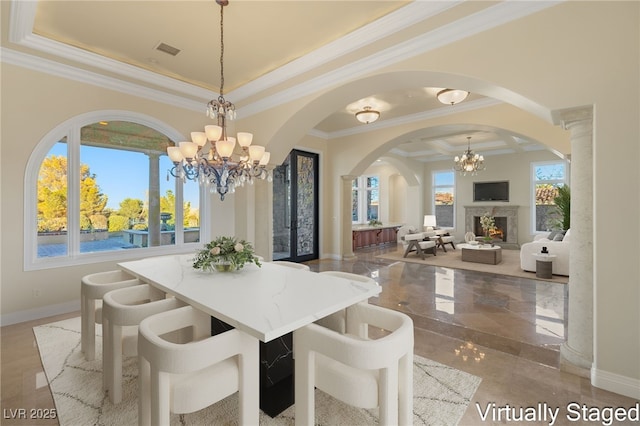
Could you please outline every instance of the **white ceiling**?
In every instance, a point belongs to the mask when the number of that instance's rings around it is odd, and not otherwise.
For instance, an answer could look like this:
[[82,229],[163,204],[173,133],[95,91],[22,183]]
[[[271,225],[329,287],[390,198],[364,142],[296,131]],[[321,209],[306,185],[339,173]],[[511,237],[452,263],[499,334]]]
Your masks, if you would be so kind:
[[[452,39],[468,36],[470,20],[482,19],[494,25],[517,17],[532,12],[515,2],[449,1],[445,2],[356,0],[336,1],[290,0],[285,1],[232,0],[224,9],[224,50],[225,96],[240,108],[245,99],[284,85],[289,81],[304,81],[321,75],[325,67],[352,63],[403,43],[446,30]],[[212,0],[182,1],[85,1],[2,2],[4,16],[11,15],[10,28],[2,31],[2,48],[14,49],[101,74],[194,100],[200,111],[204,109],[203,92],[213,98],[220,90],[220,7]],[[375,129],[414,116],[426,116],[490,105],[496,101],[472,94],[462,103],[454,106],[444,105],[436,101],[435,94],[440,88],[416,87],[410,90],[371,94],[367,98],[357,99],[322,120],[312,132],[326,138]],[[513,134],[504,134],[490,128],[457,126],[435,135],[431,132],[396,146],[391,153],[421,161],[449,159],[463,151],[470,135],[472,148],[486,156],[543,149],[542,145]],[[365,104],[381,111],[381,118],[376,123],[365,125],[355,121],[354,113]],[[181,50],[175,57],[156,49],[161,42]],[[506,7],[512,8],[510,18],[504,19]]]

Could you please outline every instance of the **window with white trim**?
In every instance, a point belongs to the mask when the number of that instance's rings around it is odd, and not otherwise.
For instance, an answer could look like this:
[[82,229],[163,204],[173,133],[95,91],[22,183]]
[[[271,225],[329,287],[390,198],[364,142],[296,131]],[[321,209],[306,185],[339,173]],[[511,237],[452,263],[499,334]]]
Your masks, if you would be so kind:
[[531,164],[531,203],[532,229],[533,233],[547,232],[553,229],[559,229],[561,218],[555,203],[555,199],[558,195],[558,188],[567,184],[566,162],[562,161],[553,161],[551,162],[537,162]]
[[367,223],[372,220],[379,220],[380,193],[379,182],[379,177],[375,175],[370,176],[361,176],[353,180],[352,187],[352,223]]
[[173,166],[166,154],[166,147],[180,135],[166,136],[166,126],[134,113],[96,112],[79,116],[60,125],[41,140],[30,158],[25,179],[25,270],[39,269],[140,256],[140,251],[159,253],[174,251],[178,248],[196,245],[200,240],[200,189],[195,181],[184,183],[173,178],[167,178],[167,171]]
[[436,217],[436,223],[439,228],[455,228],[455,172],[447,170],[445,171],[434,171],[432,174],[432,190],[433,210]]

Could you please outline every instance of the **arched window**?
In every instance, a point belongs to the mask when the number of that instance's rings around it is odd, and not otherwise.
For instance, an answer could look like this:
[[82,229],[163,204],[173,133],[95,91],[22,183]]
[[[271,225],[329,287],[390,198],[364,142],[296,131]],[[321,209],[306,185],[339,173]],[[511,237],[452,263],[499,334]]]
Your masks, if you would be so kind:
[[159,254],[193,249],[200,240],[200,188],[196,182],[184,183],[166,175],[172,164],[166,154],[166,146],[182,138],[175,130],[146,116],[129,112],[101,111],[78,116],[58,126],[42,139],[32,154],[27,167],[25,182],[25,270],[139,257],[140,253]]

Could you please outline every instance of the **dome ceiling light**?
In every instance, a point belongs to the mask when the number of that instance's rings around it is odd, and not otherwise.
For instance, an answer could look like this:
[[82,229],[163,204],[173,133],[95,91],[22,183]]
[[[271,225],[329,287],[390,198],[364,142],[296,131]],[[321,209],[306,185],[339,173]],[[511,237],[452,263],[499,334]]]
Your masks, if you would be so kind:
[[463,101],[468,97],[469,93],[470,92],[462,90],[456,89],[443,89],[436,94],[437,98],[441,103],[453,105],[459,103]]
[[369,106],[365,106],[361,111],[356,112],[355,116],[357,120],[365,124],[374,123],[380,116],[380,112],[372,109],[373,108]]

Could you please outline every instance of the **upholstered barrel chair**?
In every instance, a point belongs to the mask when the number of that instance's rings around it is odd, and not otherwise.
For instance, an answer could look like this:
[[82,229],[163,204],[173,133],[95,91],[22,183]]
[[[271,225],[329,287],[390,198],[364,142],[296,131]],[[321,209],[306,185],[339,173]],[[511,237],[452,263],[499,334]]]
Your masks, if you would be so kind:
[[[414,345],[413,322],[407,315],[390,309],[364,303],[360,303],[347,308],[347,322],[350,333],[342,334],[312,323],[294,332],[294,350],[296,354],[295,373],[295,425],[315,425],[315,387],[347,404],[362,408],[379,408],[379,424],[384,425],[411,425],[413,421],[413,355]],[[384,336],[374,340],[358,334],[370,326],[387,332]]]

